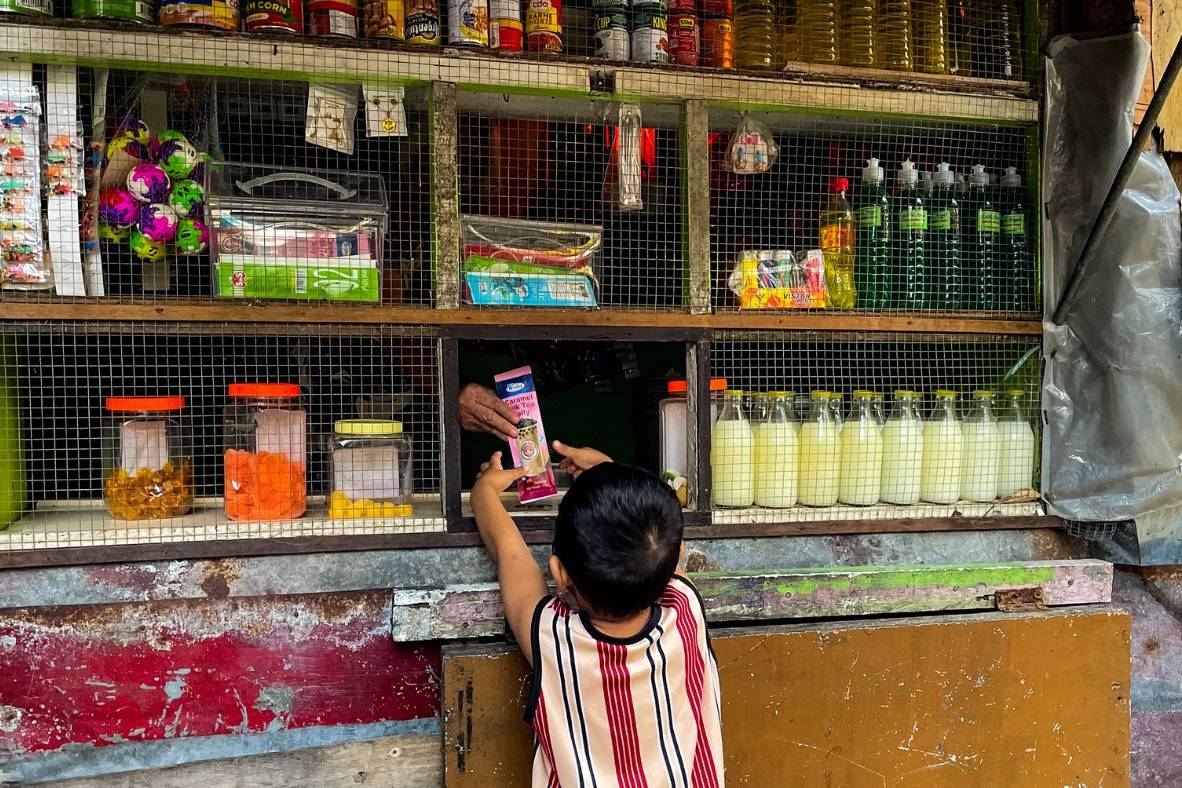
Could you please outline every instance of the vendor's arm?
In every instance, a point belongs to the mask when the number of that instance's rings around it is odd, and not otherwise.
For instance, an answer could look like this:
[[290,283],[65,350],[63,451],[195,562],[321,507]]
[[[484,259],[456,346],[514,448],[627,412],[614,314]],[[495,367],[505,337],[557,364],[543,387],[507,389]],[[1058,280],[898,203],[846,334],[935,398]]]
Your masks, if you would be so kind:
[[458,404],[460,423],[463,429],[474,432],[485,432],[512,442],[517,436],[516,422],[517,417],[513,410],[500,399],[494,391],[478,384],[470,383],[461,389],[458,399]]
[[533,665],[532,645],[530,633],[533,613],[539,602],[548,592],[542,572],[500,499],[500,494],[526,473],[523,469],[502,469],[500,452],[496,452],[482,467],[471,493],[471,503],[480,535],[496,567],[506,618],[513,633],[528,662]]

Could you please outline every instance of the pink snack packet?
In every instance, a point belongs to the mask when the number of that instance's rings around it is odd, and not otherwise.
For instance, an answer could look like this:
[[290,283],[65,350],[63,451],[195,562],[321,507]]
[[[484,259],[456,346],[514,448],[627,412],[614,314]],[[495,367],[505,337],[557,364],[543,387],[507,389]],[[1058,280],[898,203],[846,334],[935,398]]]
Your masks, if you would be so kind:
[[494,379],[497,395],[516,413],[518,434],[517,439],[509,443],[514,466],[526,469],[529,474],[517,481],[520,502],[526,503],[556,495],[558,491],[555,475],[551,466],[547,439],[544,431],[531,368],[525,366],[496,375]]

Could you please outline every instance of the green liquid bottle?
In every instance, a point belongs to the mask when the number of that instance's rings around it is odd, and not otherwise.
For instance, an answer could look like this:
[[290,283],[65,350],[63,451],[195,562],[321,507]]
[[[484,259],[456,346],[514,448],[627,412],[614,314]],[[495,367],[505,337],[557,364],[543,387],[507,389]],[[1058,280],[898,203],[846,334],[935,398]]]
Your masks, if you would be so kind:
[[981,310],[994,311],[1000,309],[1002,300],[997,276],[1001,223],[1001,218],[992,198],[988,175],[983,165],[977,163],[970,174],[964,221],[964,248],[971,285],[971,307]]
[[948,163],[941,162],[933,176],[934,187],[933,194],[929,202],[928,219],[929,263],[932,271],[935,288],[933,307],[942,310],[958,310],[964,308],[964,289],[961,238],[961,211],[955,188],[954,175]]
[[1034,310],[1036,290],[1026,225],[1026,210],[1024,204],[1021,178],[1014,167],[1008,167],[1000,180],[1001,192],[1000,200],[1002,232],[1000,257],[1004,268],[1006,298],[1004,308],[1009,311],[1028,312]]
[[902,162],[897,178],[900,191],[894,201],[894,226],[893,263],[898,277],[897,296],[897,307],[906,310],[924,310],[930,307],[929,273],[926,256],[926,239],[928,227],[928,216],[918,178],[918,174],[911,160]]
[[867,309],[882,310],[891,305],[891,202],[884,185],[884,171],[877,158],[870,158],[863,170],[861,187],[855,215],[856,225],[856,245],[855,278],[859,306]]

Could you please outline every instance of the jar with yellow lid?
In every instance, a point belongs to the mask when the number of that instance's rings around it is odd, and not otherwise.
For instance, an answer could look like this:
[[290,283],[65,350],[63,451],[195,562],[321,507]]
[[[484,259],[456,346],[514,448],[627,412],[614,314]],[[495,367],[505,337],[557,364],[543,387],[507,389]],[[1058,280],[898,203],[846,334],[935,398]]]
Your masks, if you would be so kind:
[[328,499],[328,515],[330,519],[409,517],[413,515],[412,492],[412,444],[404,433],[402,422],[393,420],[349,419],[336,421],[330,445],[332,487]]

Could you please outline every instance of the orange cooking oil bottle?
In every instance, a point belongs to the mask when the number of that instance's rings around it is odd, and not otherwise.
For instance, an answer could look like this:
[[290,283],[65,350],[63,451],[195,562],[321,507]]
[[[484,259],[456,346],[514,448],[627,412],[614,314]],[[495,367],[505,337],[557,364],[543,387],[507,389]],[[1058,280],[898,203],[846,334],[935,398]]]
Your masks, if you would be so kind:
[[846,197],[849,187],[848,179],[837,177],[830,180],[827,204],[820,214],[819,227],[819,243],[824,260],[826,284],[828,292],[828,306],[840,309],[851,309],[855,306],[857,293],[854,280],[855,236],[852,214]]
[[776,9],[773,0],[736,0],[734,7],[735,51],[736,66],[741,69],[768,70],[776,67],[778,59]]

